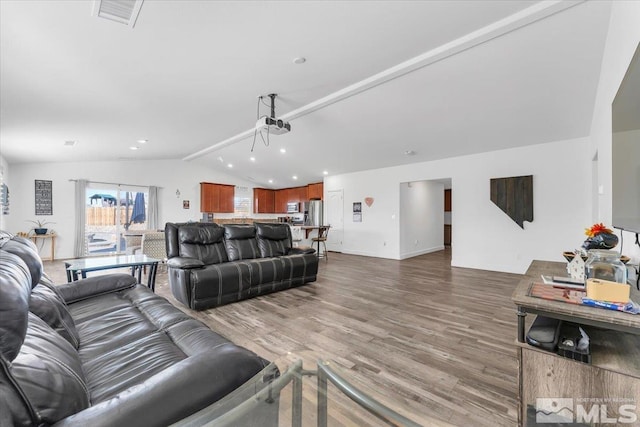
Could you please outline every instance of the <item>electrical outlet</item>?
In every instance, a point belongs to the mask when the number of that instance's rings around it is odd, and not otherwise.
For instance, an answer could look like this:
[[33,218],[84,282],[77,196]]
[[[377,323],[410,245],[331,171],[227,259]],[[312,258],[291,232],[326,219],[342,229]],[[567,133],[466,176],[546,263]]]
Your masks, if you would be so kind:
[[419,240],[416,239],[414,243],[415,246],[416,244],[416,247],[419,243]]

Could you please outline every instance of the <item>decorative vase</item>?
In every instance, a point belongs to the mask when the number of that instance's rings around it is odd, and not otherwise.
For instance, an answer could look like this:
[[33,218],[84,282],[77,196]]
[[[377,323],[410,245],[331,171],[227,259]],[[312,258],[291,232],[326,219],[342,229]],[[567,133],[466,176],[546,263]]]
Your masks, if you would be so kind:
[[48,229],[46,228],[34,228],[34,233],[38,235],[43,235],[47,234]]
[[610,233],[600,233],[592,237],[587,238],[582,245],[582,248],[586,250],[601,249],[611,249],[615,247],[618,243],[618,238],[616,234]]

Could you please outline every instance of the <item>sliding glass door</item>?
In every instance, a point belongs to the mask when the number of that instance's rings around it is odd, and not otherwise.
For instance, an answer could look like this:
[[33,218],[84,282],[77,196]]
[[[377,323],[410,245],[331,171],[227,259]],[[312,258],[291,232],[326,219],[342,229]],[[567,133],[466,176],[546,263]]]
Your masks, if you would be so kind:
[[85,230],[86,254],[91,256],[133,253],[133,248],[127,248],[127,242],[132,240],[127,239],[127,234],[135,234],[136,230],[143,230],[147,228],[146,221],[148,194],[146,190],[141,187],[130,187],[122,185],[94,184],[89,182],[86,192],[86,215]]

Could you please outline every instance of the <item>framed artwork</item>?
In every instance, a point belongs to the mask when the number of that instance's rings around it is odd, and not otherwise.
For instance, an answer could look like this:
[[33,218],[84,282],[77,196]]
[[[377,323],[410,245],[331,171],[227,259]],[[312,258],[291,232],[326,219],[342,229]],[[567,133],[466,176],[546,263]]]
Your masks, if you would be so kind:
[[35,215],[53,215],[52,202],[52,181],[48,180],[35,180]]
[[362,222],[362,203],[360,202],[354,202],[353,205],[353,222]]
[[190,201],[188,200],[183,200],[183,209],[189,209],[190,207]]
[[8,215],[9,213],[9,190],[8,186],[4,183],[0,186],[0,202],[2,213],[2,215]]

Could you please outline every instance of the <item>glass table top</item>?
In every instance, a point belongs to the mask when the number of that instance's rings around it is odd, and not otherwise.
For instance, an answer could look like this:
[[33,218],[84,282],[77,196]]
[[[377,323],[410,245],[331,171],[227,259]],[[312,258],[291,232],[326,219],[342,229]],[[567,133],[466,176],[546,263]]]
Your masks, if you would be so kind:
[[106,268],[128,267],[138,265],[145,265],[158,263],[162,260],[142,255],[119,255],[117,256],[98,257],[69,260],[67,263],[67,270],[86,270]]

